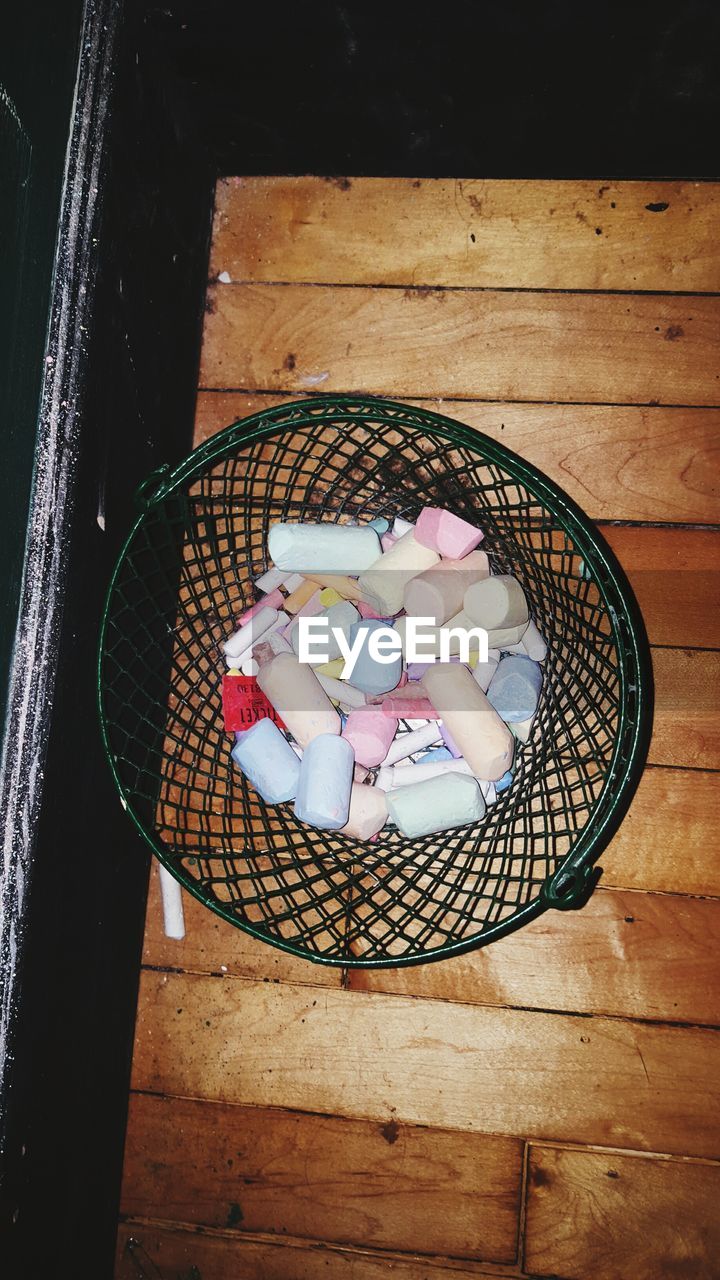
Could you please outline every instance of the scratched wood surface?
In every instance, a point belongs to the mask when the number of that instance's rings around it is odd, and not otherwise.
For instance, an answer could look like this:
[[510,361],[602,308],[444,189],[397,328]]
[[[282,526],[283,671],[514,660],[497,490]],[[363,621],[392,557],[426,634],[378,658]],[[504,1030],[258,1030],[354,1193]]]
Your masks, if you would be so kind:
[[[681,408],[663,405],[525,404],[454,399],[398,397],[405,403],[420,406],[456,419],[506,445],[554,478],[595,520],[661,520],[716,524],[718,502],[716,472],[717,441],[720,430],[720,409]],[[202,390],[198,396],[195,423],[195,444],[201,443],[232,422],[307,393],[292,393]]]
[[245,1231],[282,1234],[337,1243],[360,1241],[371,1247],[506,1262],[515,1260],[524,1146],[518,1139],[405,1126],[390,1120],[379,1123],[253,1107],[220,1105],[195,1099],[161,1098],[136,1093],[132,1098],[128,1127],[123,1212],[223,1228],[235,1222]]
[[200,376],[203,387],[262,389],[293,392],[315,389],[410,396],[421,386],[432,396],[520,400],[719,406],[720,378],[715,360],[720,313],[718,296],[435,290],[343,286],[223,284],[210,287]]
[[716,238],[720,199],[716,184],[677,182],[531,182],[466,180],[414,181],[359,178],[349,187],[308,177],[266,177],[220,181],[217,188],[215,234],[211,257],[212,275],[225,271],[236,281],[460,287],[709,291],[720,290],[720,260]]
[[135,1090],[259,1107],[283,1107],[377,1121],[514,1135],[707,1157],[716,1156],[720,1137],[720,1114],[711,1107],[720,1067],[720,1038],[712,1029],[489,1007],[374,993],[339,991],[190,974],[142,974],[132,1083]]
[[163,936],[156,875],[151,878],[116,1269],[117,1278],[296,1280],[514,1276],[636,1280],[717,1275],[718,1115],[718,932],[720,905],[718,509],[720,185],[670,182],[597,183],[247,178],[219,182],[196,426],[197,444],[241,416],[318,391],[363,391],[400,397],[456,418],[515,449],[564,487],[597,522],[629,575],[645,615],[655,671],[657,710],[649,761],[626,819],[602,857],[602,884],[583,912],[546,915],[521,932],[470,955],[417,969],[347,972],[296,960],[254,941],[185,897],[187,936],[181,943]]
[[585,909],[560,920],[550,913],[492,946],[418,970],[352,970],[347,980],[353,990],[382,991],[470,1003],[517,1006],[716,1025],[720,1022],[720,962],[714,942],[720,925],[720,901],[667,894],[598,889]]
[[397,1280],[441,1280],[449,1275],[455,1280],[498,1280],[519,1274],[516,1269],[498,1269],[448,1258],[412,1256],[354,1247],[335,1246],[323,1240],[314,1241],[233,1231],[223,1231],[133,1218],[119,1225],[117,1249],[116,1280],[337,1280],[387,1280],[388,1275]]
[[671,1160],[657,1160],[606,1153],[530,1147],[529,1184],[532,1189],[528,1202],[526,1265],[531,1272],[581,1279],[610,1280],[629,1274],[641,1280],[683,1276],[709,1279],[718,1275],[717,1260],[720,1253],[720,1218],[716,1211],[720,1193],[720,1165]]

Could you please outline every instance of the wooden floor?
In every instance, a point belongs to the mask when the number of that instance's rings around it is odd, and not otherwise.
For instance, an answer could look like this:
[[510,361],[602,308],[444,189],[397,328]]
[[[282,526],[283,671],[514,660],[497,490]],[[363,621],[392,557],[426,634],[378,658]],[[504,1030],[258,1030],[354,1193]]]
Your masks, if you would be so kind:
[[720,761],[720,548],[717,451],[720,440],[720,186],[704,184],[234,178],[219,183],[196,429],[198,443],[241,415],[315,391],[368,391],[426,404],[500,439],[555,478],[600,524],[636,586],[653,647],[658,709],[649,762],[627,820],[603,857],[603,883],[583,912],[552,914],[476,954],[415,969],[344,974],[311,966],[254,941],[186,898],[185,942],[163,937],[156,874],[152,878],[138,1016],[117,1260],[118,1280],[376,1280],[527,1276],[629,1280],[720,1276],[720,948],[720,843],[717,778]]

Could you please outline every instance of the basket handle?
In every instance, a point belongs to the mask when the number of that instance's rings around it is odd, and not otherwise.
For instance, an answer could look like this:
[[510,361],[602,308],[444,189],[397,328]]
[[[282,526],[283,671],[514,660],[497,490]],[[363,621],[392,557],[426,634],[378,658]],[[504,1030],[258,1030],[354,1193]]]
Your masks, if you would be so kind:
[[547,907],[562,910],[578,909],[586,904],[602,874],[602,867],[586,864],[578,866],[559,869],[555,874],[543,887],[541,895]]
[[137,508],[143,513],[147,511],[159,500],[163,497],[165,492],[168,487],[166,482],[171,472],[169,463],[164,463],[151,472],[137,487],[134,494],[134,500]]

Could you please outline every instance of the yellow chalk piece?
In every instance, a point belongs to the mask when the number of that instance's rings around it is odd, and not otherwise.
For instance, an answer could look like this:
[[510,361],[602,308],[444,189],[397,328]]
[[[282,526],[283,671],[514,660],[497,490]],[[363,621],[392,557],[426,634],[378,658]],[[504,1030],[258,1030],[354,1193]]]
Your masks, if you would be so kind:
[[[355,580],[347,576],[332,574],[324,574],[307,572],[302,575],[306,580],[314,583],[318,586],[333,590],[342,598],[360,602],[366,598],[364,593]],[[287,611],[287,601],[284,607]]]
[[237,676],[241,675],[241,672],[239,668],[234,667],[227,670],[227,675]]
[[471,669],[476,667],[478,663],[479,657],[479,650],[475,650],[469,654],[469,659],[468,664]]
[[343,598],[334,588],[327,587],[322,589],[320,593],[320,603],[325,607],[329,607],[334,604],[341,602]]
[[345,664],[345,660],[342,656],[329,662],[314,668],[315,671],[324,675],[339,679]]
[[292,615],[296,614],[300,608],[304,606],[317,591],[317,584],[305,579],[303,582],[296,590],[286,597],[283,608],[285,612]]

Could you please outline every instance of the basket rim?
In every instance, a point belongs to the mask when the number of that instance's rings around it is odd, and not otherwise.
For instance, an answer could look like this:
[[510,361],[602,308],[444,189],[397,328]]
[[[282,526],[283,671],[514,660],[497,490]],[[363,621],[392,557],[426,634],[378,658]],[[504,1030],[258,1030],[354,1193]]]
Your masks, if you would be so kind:
[[[584,906],[602,872],[595,864],[623,820],[644,769],[652,730],[654,692],[650,648],[642,614],[625,572],[604,537],[575,500],[541,470],[498,441],[473,428],[429,409],[369,394],[310,395],[261,410],[233,422],[194,449],[172,469],[167,463],[152,471],[135,491],[140,513],[122,544],[104,599],[98,643],[96,678],[97,703],[103,749],[124,810],[157,859],[189,893],[215,914],[254,937],[285,952],[317,964],[351,969],[408,967],[464,954],[510,934],[550,908],[566,909]],[[548,508],[587,566],[609,616],[617,655],[620,687],[619,714],[612,759],[600,793],[583,828],[558,866],[539,888],[538,894],[515,913],[467,938],[412,955],[365,958],[314,953],[238,918],[220,902],[208,899],[143,822],[119,776],[111,747],[103,684],[106,630],[113,594],[127,554],[141,526],[159,504],[239,446],[261,438],[270,438],[325,417],[355,422],[374,412],[389,412],[386,422],[423,427],[452,444],[469,446],[519,480]],[[633,692],[634,711],[629,706],[629,693]]]

